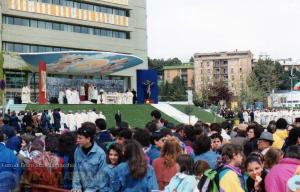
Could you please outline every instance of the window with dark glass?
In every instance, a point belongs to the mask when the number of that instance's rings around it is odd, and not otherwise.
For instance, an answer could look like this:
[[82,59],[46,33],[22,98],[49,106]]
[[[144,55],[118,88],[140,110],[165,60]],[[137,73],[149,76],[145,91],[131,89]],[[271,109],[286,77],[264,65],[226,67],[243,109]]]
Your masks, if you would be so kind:
[[38,21],[38,28],[44,28],[45,30],[46,26],[46,22],[44,21]]
[[38,21],[33,19],[31,19],[30,22],[30,27],[36,27],[37,29],[38,25]]
[[81,33],[94,35],[103,36],[126,39],[130,39],[130,33],[128,32],[119,31],[106,29],[89,27],[76,25],[66,24],[56,22],[52,22],[40,20],[24,18],[5,16],[3,16],[3,20],[4,24],[22,25],[25,26],[41,28],[51,30],[59,30],[63,31]]
[[58,5],[60,4],[60,1],[58,0],[52,0],[52,3]]
[[65,6],[67,5],[66,0],[60,0],[60,5]]
[[52,23],[50,22],[45,22],[45,25],[46,29],[52,29]]
[[30,46],[28,45],[23,45],[22,51],[23,50],[22,52],[25,53],[29,53],[30,51]]
[[14,49],[15,52],[23,52],[23,46],[20,44],[15,44]]
[[88,4],[88,9],[86,10],[93,11],[94,11],[94,5]]
[[82,25],[81,29],[81,33],[88,34],[88,28],[87,27],[83,27]]
[[31,45],[30,48],[30,52],[38,52],[38,46],[34,45]]
[[79,33],[81,33],[81,27],[79,26],[74,26],[74,32]]
[[61,28],[61,24],[59,23],[53,23],[53,30],[63,30]]
[[80,3],[80,8],[83,9],[87,10],[88,9],[88,5],[85,3]]
[[58,52],[61,51],[61,48],[54,47],[53,50],[54,52]]

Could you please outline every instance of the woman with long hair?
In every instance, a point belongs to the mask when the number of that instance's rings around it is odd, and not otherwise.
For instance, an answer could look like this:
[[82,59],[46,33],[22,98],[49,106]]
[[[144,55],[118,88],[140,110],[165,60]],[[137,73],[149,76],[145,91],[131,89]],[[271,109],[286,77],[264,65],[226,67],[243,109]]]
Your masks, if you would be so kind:
[[167,192],[193,192],[197,184],[196,176],[194,174],[194,162],[191,156],[186,154],[182,155],[181,155],[177,158],[177,162],[180,168],[179,172],[174,176],[172,178],[169,184],[165,187],[164,191]]
[[158,188],[156,179],[153,168],[149,165],[147,163],[145,155],[141,146],[137,141],[133,140],[128,140],[125,145],[124,156],[125,161],[117,166],[113,170],[114,175],[112,183],[114,191],[127,192],[132,191],[147,192],[153,190],[157,190]]
[[172,177],[176,174],[179,169],[179,165],[177,164],[176,160],[179,155],[181,155],[181,149],[179,141],[174,137],[169,137],[171,138],[165,138],[164,140],[164,144],[161,150],[161,154],[160,157],[154,160],[153,163],[154,170],[156,175],[159,186],[159,190],[164,190],[165,186],[169,183]]
[[247,188],[249,192],[265,192],[265,185],[264,181],[266,174],[267,176],[267,172],[263,167],[263,162],[256,156],[251,156],[251,155],[246,159],[245,164],[245,168],[249,176],[246,181]]

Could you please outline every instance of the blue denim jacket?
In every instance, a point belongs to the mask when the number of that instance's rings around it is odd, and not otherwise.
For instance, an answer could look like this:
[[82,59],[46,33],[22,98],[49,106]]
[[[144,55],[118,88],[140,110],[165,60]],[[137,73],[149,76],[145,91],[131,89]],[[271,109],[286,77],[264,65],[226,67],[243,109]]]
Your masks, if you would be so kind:
[[137,180],[133,178],[132,177],[129,169],[128,162],[125,162],[118,165],[118,166],[113,169],[113,174],[114,174],[112,183],[113,187],[112,191],[119,192],[149,192],[152,190],[158,190],[158,186],[156,178],[153,167],[150,165],[148,165],[147,171],[146,175],[142,178]]
[[6,147],[5,146],[3,143],[0,143],[0,192],[7,191],[9,191],[15,188],[16,185],[18,184],[20,176],[20,167],[19,162],[17,158],[11,150]]
[[175,190],[179,192],[193,192],[197,186],[198,182],[195,177],[194,175],[188,175],[184,173],[178,173],[174,176],[173,176],[169,184],[165,187],[164,191],[167,192],[172,192]]
[[85,192],[93,192],[100,191],[102,192],[111,191],[109,187],[109,177],[104,169],[106,165],[106,155],[102,149],[95,143],[92,148],[86,156],[81,147],[77,146],[74,156],[75,160],[74,165],[74,169],[72,187],[74,191],[79,189]]

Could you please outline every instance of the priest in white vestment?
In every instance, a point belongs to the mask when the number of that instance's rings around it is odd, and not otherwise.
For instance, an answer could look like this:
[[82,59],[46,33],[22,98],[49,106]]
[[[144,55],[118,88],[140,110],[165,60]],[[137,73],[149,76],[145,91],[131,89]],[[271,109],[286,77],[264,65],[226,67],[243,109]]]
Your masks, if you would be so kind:
[[74,116],[75,116],[75,123],[78,130],[82,125],[83,122],[82,117],[80,112],[76,112]]
[[68,128],[69,128],[70,131],[76,131],[75,117],[74,114],[72,114],[71,110],[67,115],[66,117],[67,123],[66,123]]
[[89,111],[87,115],[88,115],[88,121],[94,123],[95,123],[95,122],[98,117],[98,115],[93,111]]
[[88,90],[88,100],[91,101],[94,87],[93,85],[89,85]]
[[58,100],[59,104],[64,104],[64,99],[65,93],[63,89],[62,88],[59,92]]
[[30,102],[30,88],[28,86],[24,86],[22,89],[22,93],[21,98],[23,104],[31,103]]
[[66,95],[67,103],[69,104],[73,104],[72,101],[72,92],[69,87],[68,89],[67,87],[66,91]]
[[72,91],[72,102],[73,100],[72,104],[79,104],[80,102],[79,94],[77,90],[75,89],[73,90]]
[[133,104],[133,93],[130,91],[129,90],[126,94],[126,104]]
[[245,110],[243,113],[244,122],[247,123],[249,122],[249,115],[247,111]]
[[82,122],[84,122],[82,123],[88,122],[88,115],[87,115],[85,110],[84,109],[81,113]]

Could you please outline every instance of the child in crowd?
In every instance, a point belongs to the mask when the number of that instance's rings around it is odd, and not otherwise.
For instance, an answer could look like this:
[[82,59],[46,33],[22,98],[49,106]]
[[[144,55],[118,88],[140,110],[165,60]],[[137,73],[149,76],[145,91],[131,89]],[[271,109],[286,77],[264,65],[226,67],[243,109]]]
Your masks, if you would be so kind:
[[107,155],[107,163],[110,168],[114,168],[115,167],[123,161],[123,154],[122,147],[121,145],[117,143],[112,143],[114,144],[111,144],[108,150]]
[[224,191],[225,192],[244,192],[246,188],[245,187],[243,176],[240,169],[241,166],[243,161],[243,154],[242,147],[237,145],[231,144],[226,144],[223,146],[222,153],[222,161],[224,165],[224,166],[223,170],[219,173],[219,180],[220,190]]
[[264,181],[266,174],[267,176],[267,171],[263,168],[263,164],[261,160],[258,157],[254,156],[249,156],[246,161],[245,164],[245,168],[249,176],[246,181],[248,192],[265,192],[265,185]]
[[177,162],[180,168],[178,173],[174,176],[172,178],[169,184],[165,187],[164,191],[167,192],[193,192],[196,186],[197,186],[197,182],[196,178],[193,173],[194,171],[194,163],[192,157],[189,155],[186,154],[182,155],[177,158]]

